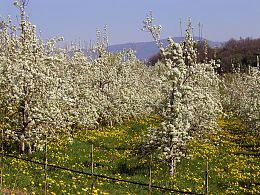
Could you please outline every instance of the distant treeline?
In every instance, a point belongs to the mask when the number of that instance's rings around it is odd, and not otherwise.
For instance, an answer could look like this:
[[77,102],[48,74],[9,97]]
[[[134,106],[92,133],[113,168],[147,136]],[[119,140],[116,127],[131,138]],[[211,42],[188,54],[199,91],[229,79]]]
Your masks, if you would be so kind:
[[[197,58],[198,62],[204,62],[206,58],[211,59],[220,60],[221,68],[220,72],[224,73],[231,72],[232,70],[232,63],[235,68],[236,68],[240,67],[241,71],[247,71],[249,66],[256,66],[257,64],[257,57],[258,55],[260,59],[260,38],[256,39],[249,38],[245,38],[245,39],[242,38],[238,40],[232,39],[231,39],[225,43],[224,43],[222,47],[217,48],[213,48],[207,47],[206,52],[205,51],[205,42],[203,41],[199,41],[196,46],[197,48],[198,54]],[[147,62],[151,65],[154,65],[157,61],[161,59],[161,58],[159,53],[150,58]]]

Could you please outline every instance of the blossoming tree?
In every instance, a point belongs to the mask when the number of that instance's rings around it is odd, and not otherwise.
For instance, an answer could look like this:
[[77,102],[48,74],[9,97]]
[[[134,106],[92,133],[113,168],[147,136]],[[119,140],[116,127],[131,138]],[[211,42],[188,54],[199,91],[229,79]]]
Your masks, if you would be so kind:
[[0,38],[1,42],[0,51],[1,64],[0,68],[1,76],[0,82],[1,88],[1,110],[4,116],[2,120],[5,125],[5,133],[6,137],[16,140],[20,143],[20,152],[25,152],[27,146],[30,153],[32,150],[32,146],[41,146],[45,136],[54,136],[56,129],[65,127],[64,121],[68,118],[62,107],[65,103],[64,91],[65,87],[62,87],[62,83],[61,70],[63,69],[61,56],[54,46],[57,39],[50,40],[45,43],[36,35],[36,27],[26,20],[23,5],[21,1],[14,4],[22,10],[20,24],[19,28],[13,26],[10,18],[4,25],[0,32]]
[[202,138],[208,133],[217,127],[217,119],[222,109],[220,101],[219,88],[219,79],[214,69],[214,62],[199,64],[196,61],[196,52],[191,32],[191,23],[189,23],[183,43],[179,44],[174,42],[171,38],[167,39],[169,43],[167,47],[163,48],[159,37],[161,27],[153,25],[153,19],[151,14],[144,21],[144,28],[151,33],[160,49],[163,61],[156,64],[161,71],[162,84],[161,92],[164,98],[162,101],[160,108],[163,121],[160,128],[150,128],[144,139],[144,151],[149,152],[156,153],[159,158],[168,162],[170,166],[170,175],[173,176],[175,172],[176,162],[178,160],[186,155],[187,143],[191,138]]

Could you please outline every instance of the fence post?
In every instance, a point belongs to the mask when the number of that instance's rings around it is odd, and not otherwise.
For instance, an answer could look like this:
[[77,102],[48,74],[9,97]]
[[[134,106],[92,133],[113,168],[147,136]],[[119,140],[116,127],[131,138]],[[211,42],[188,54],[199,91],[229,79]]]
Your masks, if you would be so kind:
[[47,138],[47,132],[45,135],[45,151],[44,156],[45,160],[44,169],[44,194],[47,195],[48,193],[48,183],[47,178],[48,180],[47,169],[48,162],[47,157],[47,151],[48,153],[47,148],[47,143],[48,145]]
[[152,193],[152,154],[150,155],[149,164],[149,182],[148,191],[148,195],[151,195]]
[[206,161],[206,165],[205,178],[205,195],[208,195],[209,194],[208,181],[208,171],[209,173],[208,168],[208,158]]
[[93,178],[94,170],[94,158],[93,160],[94,157],[94,153],[93,155],[94,151],[93,142],[91,145],[91,173]]
[[0,178],[1,176],[0,181],[0,186],[1,184],[0,189],[2,191],[0,191],[2,194],[3,184],[3,173],[4,161],[3,163],[4,157],[4,143],[3,145],[4,139],[4,131],[2,127],[1,136],[1,170],[0,175],[1,173]]
[[92,142],[91,147],[91,172],[92,176],[90,177],[92,177],[91,190],[91,194],[93,194],[94,184],[94,147]]

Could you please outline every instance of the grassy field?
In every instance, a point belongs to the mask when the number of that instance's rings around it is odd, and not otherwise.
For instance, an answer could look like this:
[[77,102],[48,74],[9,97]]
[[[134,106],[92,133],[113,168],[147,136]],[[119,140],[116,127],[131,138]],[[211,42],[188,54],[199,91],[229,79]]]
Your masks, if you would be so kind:
[[[218,134],[209,136],[208,141],[202,142],[193,139],[189,146],[189,154],[191,158],[182,160],[177,165],[177,172],[174,178],[170,178],[168,172],[168,165],[153,158],[152,163],[152,184],[158,186],[199,193],[204,193],[205,189],[205,180],[206,160],[208,160],[209,166],[209,190],[210,194],[260,194],[260,135],[252,133],[236,119],[220,120],[221,131]],[[159,119],[155,117],[150,117],[145,120],[132,121],[110,128],[105,128],[93,130],[80,130],[73,134],[74,140],[71,144],[63,140],[54,143],[50,143],[48,147],[48,163],[80,171],[91,173],[91,143],[94,147],[93,157],[94,167],[94,173],[143,183],[149,183],[149,157],[140,155],[140,146],[142,134],[145,132],[148,126],[159,126]],[[71,172],[66,170],[60,170],[49,166],[48,173],[49,194],[92,194],[126,194],[148,194],[148,187],[122,182],[117,182],[109,180]],[[7,194],[8,191],[14,194],[44,194],[44,167],[17,159],[6,157],[4,158],[3,181],[3,192]],[[40,151],[29,155],[25,155],[21,157],[37,161],[44,162],[44,152]],[[175,194],[164,190],[153,189],[151,194]]]

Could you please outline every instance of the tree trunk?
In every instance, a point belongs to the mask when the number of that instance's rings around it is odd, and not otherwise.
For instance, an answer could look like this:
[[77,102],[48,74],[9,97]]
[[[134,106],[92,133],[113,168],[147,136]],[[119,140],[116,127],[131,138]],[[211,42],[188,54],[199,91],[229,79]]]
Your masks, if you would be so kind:
[[172,158],[170,164],[170,176],[173,177],[175,175],[176,171],[176,159],[174,158]]
[[28,144],[28,153],[31,154],[32,154],[32,149],[30,141]]
[[31,134],[31,130],[29,127],[28,130],[29,134],[28,132],[29,136],[28,149],[28,153],[31,154],[32,154],[32,143]]
[[[31,133],[29,127],[30,120],[29,119],[29,114],[28,110],[29,106],[29,91],[27,86],[23,86],[24,92],[24,97],[22,101],[20,106],[21,110],[22,118],[22,135],[24,135],[24,138],[22,139],[26,139],[20,141],[21,146],[20,147],[20,151],[21,153],[25,153],[25,142],[27,138],[25,136],[28,131],[30,137],[31,135]],[[29,144],[30,153],[31,152],[31,148]],[[31,140],[28,141],[31,142]],[[24,82],[26,83],[25,80]]]
[[25,153],[25,144],[24,140],[21,140],[20,143],[20,153],[23,154]]

